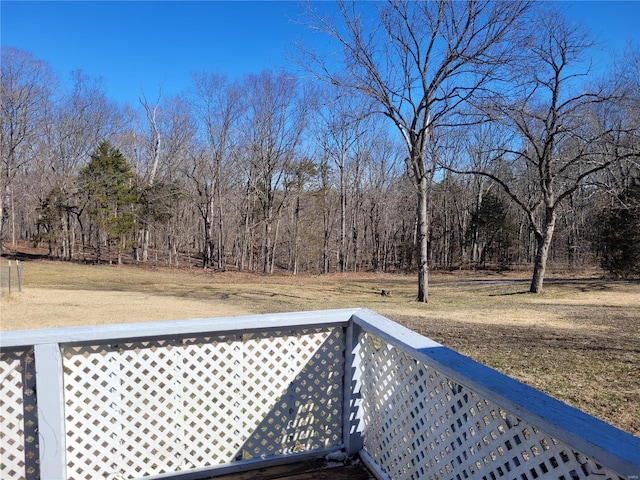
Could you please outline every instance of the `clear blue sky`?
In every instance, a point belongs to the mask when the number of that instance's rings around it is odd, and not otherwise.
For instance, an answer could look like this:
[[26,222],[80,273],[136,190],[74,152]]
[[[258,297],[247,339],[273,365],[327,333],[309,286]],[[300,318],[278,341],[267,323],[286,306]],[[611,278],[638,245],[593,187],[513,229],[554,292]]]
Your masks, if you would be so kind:
[[[2,0],[0,4],[1,26],[1,44],[31,51],[36,58],[47,61],[62,78],[67,78],[69,72],[80,68],[88,75],[102,78],[108,94],[112,99],[135,104],[142,88],[151,100],[162,82],[164,95],[171,95],[187,89],[191,72],[203,70],[224,73],[233,77],[287,66],[286,54],[294,41],[309,33],[296,22],[300,8],[295,1],[116,1],[91,2],[79,1],[43,1],[35,2]],[[605,51],[620,50],[629,38],[640,44],[640,0],[624,1],[587,1],[562,3],[570,15],[583,22],[600,40]]]

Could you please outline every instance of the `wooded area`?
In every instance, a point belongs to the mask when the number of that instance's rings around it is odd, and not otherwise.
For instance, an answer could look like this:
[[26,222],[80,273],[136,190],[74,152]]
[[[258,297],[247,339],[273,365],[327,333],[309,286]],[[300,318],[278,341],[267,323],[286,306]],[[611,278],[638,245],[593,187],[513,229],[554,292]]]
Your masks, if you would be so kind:
[[547,261],[578,268],[603,264],[619,276],[640,274],[640,51],[637,44],[620,53],[611,71],[600,72],[592,64],[593,38],[546,5],[523,2],[442,2],[380,3],[362,13],[353,4],[339,4],[339,15],[328,19],[309,8],[309,25],[337,41],[342,56],[334,63],[303,47],[297,61],[311,74],[265,71],[235,81],[215,72],[194,72],[190,89],[177,96],[164,96],[160,85],[150,97],[142,90],[138,105],[121,105],[109,99],[101,82],[76,70],[67,82],[29,52],[2,46],[0,232],[3,249],[24,240],[48,246],[50,255],[64,260],[153,262],[179,266],[189,262],[206,269],[260,272],[409,271],[420,271],[418,300],[426,301],[427,269],[506,268],[515,265],[535,265],[531,292],[541,291]]

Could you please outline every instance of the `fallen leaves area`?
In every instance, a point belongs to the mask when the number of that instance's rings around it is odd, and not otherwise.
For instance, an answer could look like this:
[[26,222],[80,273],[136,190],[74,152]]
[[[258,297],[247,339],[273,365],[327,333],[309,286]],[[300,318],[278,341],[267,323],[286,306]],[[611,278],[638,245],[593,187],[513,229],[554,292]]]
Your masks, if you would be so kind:
[[363,273],[295,276],[280,274],[270,276],[233,272],[224,273],[197,269],[173,269],[169,267],[88,265],[32,259],[24,262],[23,292],[2,295],[0,302],[0,330],[10,330],[224,316],[354,307],[369,308],[455,350],[635,435],[640,437],[640,283],[608,280],[599,272],[562,272],[550,270],[542,295],[527,294],[529,273],[457,272],[437,272],[430,275],[429,304],[418,304],[415,300],[417,282],[414,275]]

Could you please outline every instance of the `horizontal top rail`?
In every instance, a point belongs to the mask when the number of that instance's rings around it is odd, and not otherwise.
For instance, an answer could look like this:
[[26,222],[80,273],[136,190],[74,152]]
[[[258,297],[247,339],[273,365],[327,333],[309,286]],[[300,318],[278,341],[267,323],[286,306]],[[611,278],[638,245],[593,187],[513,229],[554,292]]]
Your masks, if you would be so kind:
[[238,334],[259,330],[308,327],[317,327],[327,325],[348,324],[353,314],[360,310],[354,308],[316,311],[253,315],[237,317],[202,318],[171,321],[141,322],[137,323],[45,329],[21,330],[0,332],[0,349],[52,343],[69,344],[99,341],[103,343],[113,340],[136,340],[177,335],[212,333],[220,334],[226,332]]
[[479,363],[409,329],[369,310],[362,310],[354,313],[353,322],[365,330],[441,372],[452,380],[476,392],[533,425],[629,478],[637,478],[640,473],[640,439],[611,425],[557,400],[539,391]]

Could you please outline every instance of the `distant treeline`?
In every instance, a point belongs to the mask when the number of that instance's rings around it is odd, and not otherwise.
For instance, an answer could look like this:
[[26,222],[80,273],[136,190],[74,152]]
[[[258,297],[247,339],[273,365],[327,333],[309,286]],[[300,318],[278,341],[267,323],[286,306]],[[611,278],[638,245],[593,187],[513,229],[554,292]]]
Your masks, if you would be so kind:
[[[637,49],[628,53],[623,68],[599,78],[578,75],[585,63],[563,65],[578,57],[575,51],[544,51],[531,47],[530,67],[492,84],[478,84],[477,90],[451,89],[442,110],[434,105],[424,131],[401,122],[392,108],[381,112],[380,99],[362,87],[360,96],[352,84],[332,85],[301,80],[290,73],[266,71],[234,81],[213,72],[194,73],[190,90],[168,98],[158,88],[151,98],[141,91],[139,105],[121,105],[109,99],[100,81],[75,71],[70,82],[62,82],[46,63],[19,49],[2,46],[2,117],[0,230],[3,247],[24,240],[47,246],[50,256],[66,260],[159,262],[178,266],[187,259],[203,269],[261,272],[414,271],[423,268],[422,236],[426,233],[426,265],[433,269],[507,268],[535,263],[548,247],[548,261],[575,269],[603,265],[618,275],[637,275],[639,234],[640,58]],[[406,93],[389,94],[400,110],[416,99]],[[429,102],[451,85],[444,81]],[[401,8],[417,8],[412,1]],[[449,79],[468,82],[467,76]]]

